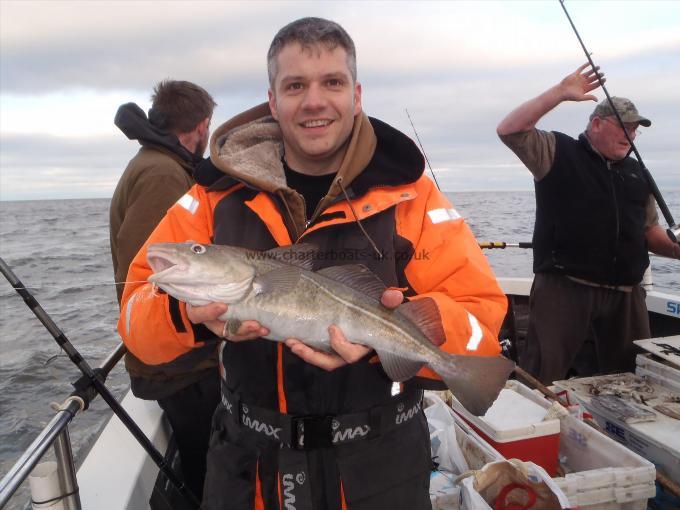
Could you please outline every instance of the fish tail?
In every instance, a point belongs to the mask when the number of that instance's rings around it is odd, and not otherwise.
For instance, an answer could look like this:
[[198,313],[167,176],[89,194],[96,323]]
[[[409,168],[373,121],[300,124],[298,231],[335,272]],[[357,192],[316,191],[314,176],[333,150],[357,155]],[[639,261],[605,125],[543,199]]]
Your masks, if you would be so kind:
[[453,394],[466,409],[475,415],[480,416],[484,414],[497,398],[514,368],[514,362],[502,356],[474,356],[452,355],[442,352],[440,356],[428,364],[439,375]]

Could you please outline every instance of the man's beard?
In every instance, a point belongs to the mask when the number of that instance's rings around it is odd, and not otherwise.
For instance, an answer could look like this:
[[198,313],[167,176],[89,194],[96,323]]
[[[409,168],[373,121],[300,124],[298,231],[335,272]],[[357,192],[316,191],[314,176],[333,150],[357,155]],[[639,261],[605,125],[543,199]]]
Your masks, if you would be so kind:
[[208,137],[204,137],[206,138],[200,140],[197,144],[195,149],[193,153],[193,160],[196,162],[203,160],[203,155],[207,147],[208,141]]

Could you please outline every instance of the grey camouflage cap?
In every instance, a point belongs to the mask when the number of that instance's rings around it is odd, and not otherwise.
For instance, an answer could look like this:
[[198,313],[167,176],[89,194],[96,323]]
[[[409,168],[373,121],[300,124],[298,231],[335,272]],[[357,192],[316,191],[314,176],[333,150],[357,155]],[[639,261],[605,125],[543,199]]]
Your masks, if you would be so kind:
[[[651,125],[651,121],[645,117],[639,115],[638,111],[633,102],[626,98],[616,97],[610,97],[615,107],[624,123],[638,123],[644,127],[648,127]],[[598,104],[590,116],[590,120],[596,117],[604,118],[610,116],[615,116],[614,112],[608,100],[606,98]]]

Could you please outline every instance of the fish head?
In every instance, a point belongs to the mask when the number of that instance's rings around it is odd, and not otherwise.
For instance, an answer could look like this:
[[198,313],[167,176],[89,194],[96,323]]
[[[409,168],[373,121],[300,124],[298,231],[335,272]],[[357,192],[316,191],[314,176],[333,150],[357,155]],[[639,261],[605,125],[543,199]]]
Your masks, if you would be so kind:
[[247,261],[244,250],[234,247],[190,242],[180,243],[159,243],[150,245],[147,250],[147,260],[154,273],[147,280],[177,299],[195,305],[203,305],[212,302],[220,302],[231,304],[241,301],[250,291],[256,272],[255,267]]

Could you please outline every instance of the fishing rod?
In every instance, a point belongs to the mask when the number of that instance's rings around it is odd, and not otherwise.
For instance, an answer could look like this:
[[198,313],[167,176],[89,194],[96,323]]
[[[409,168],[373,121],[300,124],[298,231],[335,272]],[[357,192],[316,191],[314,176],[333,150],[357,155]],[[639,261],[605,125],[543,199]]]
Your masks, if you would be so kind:
[[477,244],[479,244],[480,248],[485,249],[497,249],[514,248],[531,249],[533,246],[532,242],[520,242],[516,243],[498,242],[481,242]]
[[[479,242],[479,247],[483,249],[494,249],[517,248],[529,249],[533,246],[531,242],[505,243],[507,242]],[[423,155],[426,161],[438,190],[442,191],[437,181],[436,176],[430,163],[414,124],[408,111],[408,109],[405,109],[407,115]]]
[[160,470],[193,508],[199,508],[200,504],[196,497],[185,484],[181,481],[168,464],[162,454],[158,451],[131,417],[118,402],[104,383],[100,370],[93,369],[87,362],[41,306],[36,299],[18,278],[4,260],[0,256],[0,270],[10,284],[23,299],[26,304],[54,338],[61,348],[65,351],[69,358],[80,370],[84,376],[75,385],[77,391],[87,392],[87,387],[81,388],[81,381],[88,382],[87,386],[94,388],[149,455]]
[[[498,241],[492,241],[490,242],[479,242],[478,244],[481,249],[504,249],[509,248],[532,249],[533,247],[533,242],[521,242],[513,243]],[[666,258],[665,256],[656,254],[652,252],[650,252],[647,254],[651,257],[657,257]]]
[[670,239],[676,243],[680,243],[680,227],[676,223],[651,174],[645,165],[633,141],[625,127],[624,123],[609,94],[605,86],[601,74],[597,70],[590,53],[587,49],[568,12],[565,5],[565,0],[559,0],[561,6],[592,68],[614,114],[630,145],[631,149],[634,153],[657,203],[663,215],[669,226],[666,232]]
[[441,191],[441,189],[436,178],[436,176],[430,163],[421,141],[418,134],[414,124],[408,111],[408,109],[405,109],[407,115],[423,155],[426,161],[432,175],[434,181],[439,191]]

